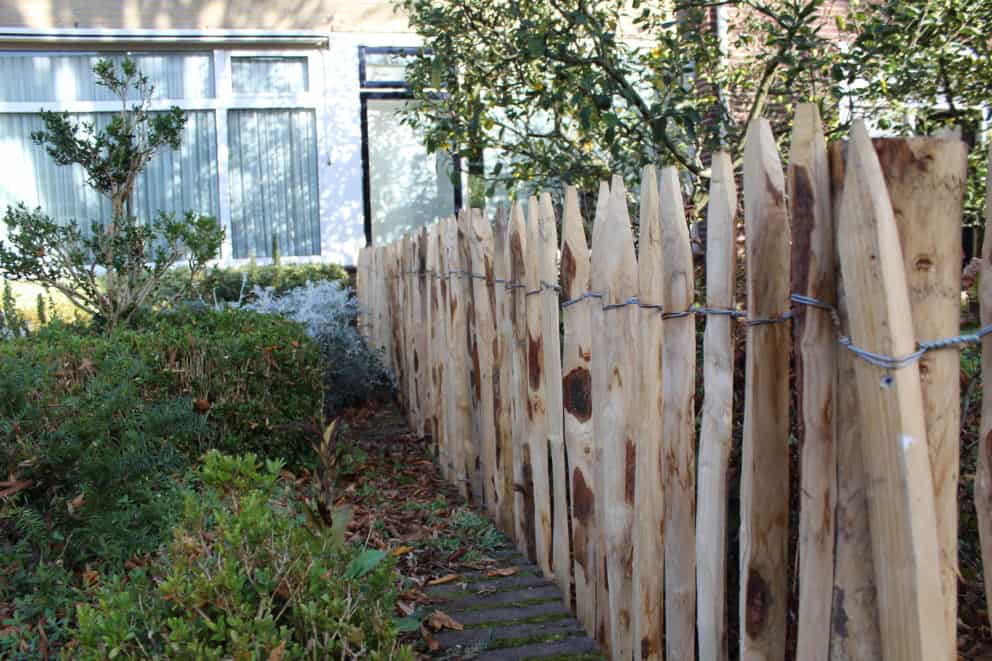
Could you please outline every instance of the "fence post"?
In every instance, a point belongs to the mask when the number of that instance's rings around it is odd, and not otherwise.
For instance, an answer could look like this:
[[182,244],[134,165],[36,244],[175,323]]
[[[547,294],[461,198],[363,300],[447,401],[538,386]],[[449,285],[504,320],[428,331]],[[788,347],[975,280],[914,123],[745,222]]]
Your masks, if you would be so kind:
[[[827,310],[798,306],[794,322],[800,347],[797,357],[797,381],[801,388],[802,441],[799,537],[799,610],[797,658],[824,661],[828,658],[834,563],[834,517],[836,491],[835,398],[837,371],[837,331]],[[834,232],[826,142],[817,108],[814,104],[801,104],[796,110],[788,166],[788,186],[794,242],[792,280],[796,291],[831,306],[836,305]]]
[[483,502],[482,465],[482,438],[478,433],[480,412],[473,394],[472,374],[474,345],[477,338],[475,332],[473,318],[475,311],[471,255],[473,238],[472,219],[473,210],[464,207],[459,213],[457,220],[457,240],[459,259],[459,279],[462,299],[462,311],[465,334],[463,345],[459,343],[459,349],[464,348],[462,355],[462,373],[465,379],[464,384],[463,422],[465,433],[465,469],[469,502],[480,506]]
[[568,469],[563,435],[563,398],[561,376],[561,341],[557,222],[550,194],[544,192],[539,200],[540,280],[544,345],[544,366],[545,398],[547,409],[548,441],[551,459],[552,483],[552,555],[555,579],[562,591],[566,607],[571,608],[572,568],[570,545],[567,475]]
[[535,536],[537,562],[547,577],[553,576],[551,502],[548,454],[548,425],[545,380],[545,345],[540,264],[541,258],[538,200],[532,196],[528,202],[527,225],[525,294],[526,298],[528,389],[527,411],[534,504]]
[[493,391],[494,375],[493,359],[495,352],[495,311],[492,230],[488,220],[480,209],[472,209],[471,214],[470,239],[472,283],[473,291],[472,365],[473,377],[472,389],[473,401],[478,423],[476,434],[481,446],[482,476],[482,493],[487,511],[494,520],[498,515],[496,487],[497,441],[495,435]]
[[[638,348],[639,344],[637,306],[629,304],[629,300],[637,295],[637,263],[627,208],[626,192],[621,177],[613,177],[610,193],[608,211],[597,232],[595,227],[591,260],[593,288],[602,293],[605,319],[605,334],[594,335],[593,360],[603,365],[593,370],[594,392],[602,393],[602,397],[596,397],[595,436],[602,440],[603,492],[605,496],[604,519],[604,552],[609,586],[610,650],[614,658],[629,659],[634,651],[632,610],[633,512],[635,488],[637,425],[636,409],[639,390]],[[606,382],[596,387],[597,378]]]
[[[869,509],[883,656],[888,659],[915,660],[947,658],[948,645],[942,600],[933,598],[942,593],[933,485],[928,455],[918,366],[914,362],[899,369],[883,369],[860,359],[856,363],[858,394],[864,427],[866,470],[871,492]],[[838,232],[838,245],[849,310],[852,343],[870,351],[891,356],[905,356],[915,350],[906,279],[896,225],[881,169],[863,122],[858,121],[852,129]]]
[[[990,624],[992,624],[992,573],[992,388],[987,384],[992,384],[992,335],[986,335],[982,341],[982,381],[983,385],[981,427],[979,438],[978,461],[975,489],[975,501],[978,518],[986,600]],[[982,243],[980,286],[981,321],[983,327],[992,324],[992,166],[988,170],[986,185],[986,221],[984,238]],[[988,163],[992,164],[992,147],[990,147]]]
[[[601,248],[598,262],[594,260],[590,251],[590,288],[600,296],[588,304],[592,342],[591,376],[593,436],[595,440],[594,461],[595,528],[597,532],[596,583],[597,623],[595,636],[608,654],[611,650],[613,617],[611,617],[610,584],[607,574],[607,555],[606,546],[609,540],[607,529],[608,520],[605,465],[606,443],[608,431],[603,420],[609,377],[606,332],[606,320],[603,305],[608,276],[605,272],[605,248]],[[606,181],[600,183],[592,231],[591,249],[601,245],[607,232],[608,218],[610,207],[610,186]],[[597,357],[596,351],[604,352]]]
[[591,635],[596,635],[596,613],[597,605],[596,582],[599,532],[596,526],[596,492],[600,488],[595,481],[596,451],[592,418],[590,307],[599,303],[589,298],[579,300],[590,288],[589,255],[576,187],[570,185],[566,190],[562,224],[561,275],[562,296],[567,301],[577,301],[562,309],[564,333],[562,380],[564,419],[564,432],[570,469],[572,537],[576,610],[579,620]]
[[[874,142],[891,201],[901,243],[916,341],[926,341],[960,334],[961,232],[962,211],[967,175],[967,145],[958,139],[916,137],[880,139]],[[957,655],[958,489],[960,435],[960,354],[956,351],[941,351],[925,354],[919,361],[928,448],[933,479],[944,603],[944,616],[948,633],[948,659]]]
[[456,457],[453,438],[454,428],[451,416],[451,404],[453,396],[451,374],[448,368],[448,360],[452,352],[453,336],[452,329],[451,308],[449,303],[450,285],[448,238],[451,219],[443,217],[436,225],[438,284],[438,318],[441,323],[438,339],[442,344],[437,347],[435,368],[439,387],[438,414],[440,421],[441,435],[439,439],[439,456],[444,477],[450,482],[457,480]]
[[527,410],[529,406],[528,385],[528,357],[527,298],[526,294],[528,239],[524,218],[519,203],[512,206],[509,230],[509,248],[511,315],[513,330],[512,358],[513,362],[513,385],[511,389],[514,490],[515,535],[518,546],[532,561],[537,561],[537,550],[535,544],[535,519],[533,469],[529,433]]
[[493,368],[493,391],[494,423],[497,447],[495,470],[496,474],[496,496],[499,507],[497,522],[504,533],[513,538],[515,533],[514,516],[513,459],[514,455],[511,412],[512,404],[513,369],[512,356],[513,330],[510,307],[513,301],[505,285],[509,279],[508,252],[508,224],[505,207],[501,204],[496,210],[494,241],[494,276],[493,291],[496,309],[496,338]]
[[663,369],[662,362],[663,324],[660,307],[664,298],[666,267],[663,257],[663,229],[661,223],[657,172],[651,165],[643,167],[640,195],[638,273],[640,344],[640,400],[638,408],[640,421],[635,480],[635,529],[633,574],[634,638],[636,658],[646,661],[664,658],[665,578],[665,493],[662,467],[664,463],[662,419],[663,403]]
[[[732,441],[733,385],[734,350],[733,345],[733,319],[728,315],[711,315],[706,318],[704,336],[704,380],[705,392],[700,426],[696,540],[697,568],[697,626],[699,634],[699,660],[704,661],[725,661],[728,655],[725,608],[726,582],[727,474]],[[737,195],[732,162],[729,153],[720,151],[711,156],[711,177],[706,222],[706,306],[715,309],[733,309],[736,272],[735,218],[737,207]]]
[[416,248],[416,276],[418,309],[416,313],[417,339],[415,362],[417,369],[417,384],[416,391],[419,402],[418,409],[418,422],[416,432],[422,438],[430,433],[429,419],[433,404],[433,392],[430,386],[429,377],[430,356],[429,333],[429,279],[427,261],[427,252],[428,236],[427,227],[422,227],[417,231]]
[[740,575],[741,661],[781,661],[785,657],[787,589],[787,550],[789,482],[789,390],[790,326],[776,321],[789,311],[789,228],[784,192],[784,178],[774,137],[766,119],[756,119],[748,127],[744,157],[744,189],[747,254],[748,317],[751,321],[765,319],[773,322],[748,326],[745,383],[745,411],[743,435],[741,492]]

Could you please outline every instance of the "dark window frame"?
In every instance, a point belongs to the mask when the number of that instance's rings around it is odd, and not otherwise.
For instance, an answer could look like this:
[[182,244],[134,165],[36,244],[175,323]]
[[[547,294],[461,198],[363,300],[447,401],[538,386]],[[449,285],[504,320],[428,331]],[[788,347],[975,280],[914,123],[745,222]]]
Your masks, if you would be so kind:
[[[411,100],[415,98],[410,90],[409,84],[404,81],[366,81],[366,53],[409,54],[420,52],[422,49],[414,47],[379,47],[359,46],[360,115],[364,230],[366,246],[373,246],[370,164],[370,141],[368,121],[368,101],[373,100]],[[452,152],[451,157],[459,176],[453,184],[453,206],[456,213],[462,206],[463,194],[461,176],[461,168],[458,154]]]

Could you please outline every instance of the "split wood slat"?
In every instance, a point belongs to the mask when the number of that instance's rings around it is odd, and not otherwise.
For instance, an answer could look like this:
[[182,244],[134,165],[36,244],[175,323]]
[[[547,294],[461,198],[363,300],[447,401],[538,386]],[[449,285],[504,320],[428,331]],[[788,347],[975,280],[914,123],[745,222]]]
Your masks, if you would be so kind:
[[453,395],[451,373],[448,364],[452,351],[453,339],[450,301],[449,252],[448,248],[449,228],[453,221],[447,217],[438,221],[437,230],[438,255],[439,313],[442,329],[440,339],[445,343],[438,347],[436,370],[440,387],[439,410],[442,434],[439,440],[439,457],[444,475],[449,482],[453,482],[459,478],[455,471],[456,457],[452,439],[453,426],[451,412]]
[[[607,505],[604,443],[611,433],[602,417],[607,399],[609,344],[606,338],[606,317],[602,306],[605,299],[596,297],[588,303],[592,343],[591,378],[593,435],[595,440],[594,453],[594,469],[595,527],[597,532],[596,583],[596,621],[595,638],[609,655],[612,641],[612,622],[609,597],[610,585],[607,574],[606,544],[609,540],[607,528]],[[606,268],[608,263],[604,256],[605,248],[599,248],[600,258],[593,258],[598,246],[603,246],[608,231],[610,202],[610,190],[608,182],[601,182],[598,193],[591,238],[590,263],[590,290],[602,294],[610,276]]]
[[[837,489],[835,523],[835,557],[830,637],[830,661],[857,661],[881,658],[881,642],[878,619],[868,508],[868,494],[862,447],[863,440],[855,372],[856,357],[848,351],[839,351],[837,355],[836,436]],[[845,173],[845,143],[835,142],[829,148],[831,195],[835,230],[838,226]],[[839,261],[835,261],[839,321],[842,329],[849,328],[846,297]]]
[[369,251],[368,246],[362,246],[359,250],[357,260],[357,265],[355,277],[355,295],[358,307],[357,324],[358,329],[363,338],[368,339],[367,327],[368,307],[367,308],[368,281],[369,275],[367,262]]
[[475,434],[479,440],[481,451],[483,498],[486,510],[494,520],[498,514],[496,482],[497,444],[495,432],[493,393],[493,358],[495,351],[495,320],[496,314],[494,294],[493,238],[491,225],[480,209],[472,209],[469,242],[471,253],[471,270],[473,274],[484,275],[484,279],[472,276],[471,281],[473,290],[473,325],[471,345],[473,406],[477,413],[477,426]]
[[[598,301],[586,298],[563,309],[563,355],[562,380],[565,440],[570,471],[572,542],[576,613],[585,630],[596,635],[596,575],[599,537],[596,525],[596,484],[595,480],[596,450],[593,432],[593,410],[591,372],[592,368],[590,310]],[[583,220],[580,212],[578,192],[573,185],[566,189],[562,223],[561,276],[562,297],[566,300],[577,299],[590,289],[590,265]]]
[[[474,318],[475,311],[471,253],[472,231],[472,210],[465,208],[460,211],[457,218],[458,235],[457,235],[460,265],[457,277],[462,292],[466,334],[464,341],[463,366],[466,382],[467,408],[464,422],[467,434],[466,439],[465,471],[468,482],[469,503],[483,505],[482,453],[481,436],[477,433],[480,428],[478,400],[473,396],[473,354],[476,337]],[[463,347],[459,343],[459,351]]]
[[422,438],[431,433],[428,422],[433,403],[433,391],[429,383],[430,348],[429,341],[429,275],[427,261],[428,229],[422,226],[416,235],[418,283],[417,339],[415,364],[417,365],[417,392],[420,403],[417,431],[418,436]]
[[467,354],[467,303],[465,279],[460,273],[466,269],[462,259],[461,240],[461,219],[455,217],[448,220],[447,235],[448,269],[450,276],[448,280],[449,328],[449,353],[445,364],[446,378],[450,381],[449,418],[451,425],[448,436],[454,460],[454,476],[459,493],[468,500],[472,500],[471,478],[472,458],[472,423]]
[[526,404],[532,476],[537,563],[548,578],[553,576],[552,540],[552,514],[548,454],[548,437],[549,429],[547,415],[543,313],[540,264],[541,248],[538,202],[536,196],[528,200],[526,256],[527,267],[524,280],[526,304],[528,400]]
[[[386,257],[388,265],[387,278],[389,310],[400,310],[402,295],[402,285],[401,242],[394,242],[386,247]],[[403,331],[402,316],[389,313],[389,329],[390,363],[396,375],[401,399],[405,399],[405,393],[404,384],[405,372],[403,364]]]
[[[697,606],[698,652],[700,661],[725,661],[728,657],[725,605],[726,601],[727,474],[732,443],[733,381],[734,350],[733,345],[733,319],[724,315],[710,315],[705,319],[703,380],[705,389],[700,425],[696,541],[697,573]],[[737,207],[737,193],[731,156],[726,152],[715,152],[711,158],[711,175],[706,222],[706,306],[715,309],[733,309],[736,277],[735,219]]]
[[[916,341],[927,341],[960,334],[961,246],[961,222],[967,175],[967,145],[958,138],[915,137],[878,139],[874,143],[888,191],[900,239]],[[958,490],[960,455],[960,355],[956,350],[929,352],[919,360],[928,448],[933,478],[944,602],[944,617],[948,633],[948,659],[957,654]]]
[[515,536],[518,547],[532,561],[536,561],[533,470],[529,433],[528,412],[529,395],[528,386],[528,356],[527,299],[524,284],[527,278],[527,260],[528,240],[526,224],[520,204],[513,204],[510,214],[508,254],[510,270],[510,302],[513,337],[511,352],[513,366],[512,373],[511,403],[513,454]]
[[561,589],[566,608],[571,606],[572,567],[568,521],[569,517],[567,491],[567,468],[563,426],[563,398],[561,376],[560,301],[557,289],[559,285],[557,221],[551,197],[548,193],[543,193],[539,198],[538,213],[539,248],[542,316],[542,334],[544,338],[544,380],[549,450],[551,463],[552,551],[554,578]]
[[[748,327],[745,378],[745,406],[742,457],[740,555],[740,615],[742,622],[740,642],[742,661],[779,661],[785,658],[787,591],[787,546],[789,501],[789,388],[790,326],[784,322]],[[744,204],[747,245],[747,278],[748,312],[749,319],[777,319],[790,309],[789,295],[789,228],[782,167],[770,126],[766,119],[757,119],[748,126],[744,158]]]
[[[662,397],[663,370],[662,365],[663,323],[659,308],[643,307],[638,311],[640,331],[640,399],[637,415],[640,419],[640,431],[636,449],[635,502],[635,530],[633,572],[634,636],[636,658],[644,660],[664,659],[665,499],[662,468],[663,464]],[[665,263],[663,259],[662,228],[657,172],[653,166],[646,166],[642,172],[640,196],[638,272],[638,294],[641,305],[661,305],[664,298]]]
[[514,518],[513,459],[514,453],[512,431],[512,355],[513,329],[510,306],[512,301],[505,284],[509,278],[508,251],[508,221],[505,206],[501,205],[497,208],[494,229],[494,297],[496,308],[496,341],[493,363],[493,393],[494,423],[497,446],[495,470],[496,480],[496,497],[498,504],[497,524],[504,533],[514,539]]
[[[987,611],[992,624],[992,594],[992,387],[984,387],[982,394],[982,409],[978,453],[978,462],[975,489],[975,502],[978,518]],[[992,167],[987,173],[986,190],[986,223],[981,255],[980,291],[981,321],[982,326],[992,324]],[[981,365],[983,384],[992,384],[992,334],[983,337]],[[992,147],[990,147],[988,162],[992,163]]]
[[414,313],[417,304],[415,298],[415,277],[413,273],[415,265],[415,259],[413,239],[412,235],[408,233],[403,235],[400,242],[402,275],[401,279],[402,287],[401,307],[395,311],[401,315],[403,329],[400,348],[403,362],[406,408],[405,408],[408,426],[412,429],[416,429],[416,417],[419,404],[415,390],[414,358],[415,354],[415,334]]
[[[918,366],[914,363],[900,369],[886,370],[859,359],[855,365],[864,432],[863,446],[869,489],[869,510],[883,657],[909,661],[947,658],[948,645],[942,598],[936,516]],[[838,230],[838,246],[849,312],[852,341],[858,346],[884,355],[905,356],[915,349],[905,272],[896,224],[879,163],[862,120],[852,127]]]
[[602,306],[620,305],[605,311],[605,332],[598,340],[594,334],[593,361],[601,361],[602,367],[593,370],[593,377],[606,378],[606,383],[593,390],[605,393],[602,398],[593,398],[597,409],[595,434],[602,442],[603,491],[605,495],[604,520],[604,553],[609,587],[610,651],[614,658],[630,659],[634,650],[632,607],[633,522],[636,469],[636,445],[639,432],[637,409],[640,390],[638,308],[625,302],[637,295],[637,262],[627,208],[626,192],[622,179],[615,176],[611,182],[609,202],[603,232],[595,232],[591,258],[593,288],[603,294]]
[[[835,406],[837,367],[837,331],[828,310],[800,306],[797,315],[801,393],[802,439],[799,536],[799,611],[797,657],[814,661],[827,661],[829,654],[834,558],[834,513],[836,505],[836,481]],[[814,104],[800,104],[796,111],[791,142],[787,178],[793,241],[793,290],[832,306],[836,305],[836,271],[835,238],[830,192],[830,177],[826,143],[818,110]]]
[[[662,479],[665,496],[665,634],[667,659],[690,659],[695,657],[696,627],[695,525],[696,497],[694,406],[696,347],[695,314],[666,320],[662,361],[664,374],[662,392],[663,400],[662,433],[664,444]],[[661,174],[661,213],[662,259],[665,267],[661,302],[667,312],[688,310],[694,301],[694,271],[693,258],[678,174],[676,167],[665,167]]]

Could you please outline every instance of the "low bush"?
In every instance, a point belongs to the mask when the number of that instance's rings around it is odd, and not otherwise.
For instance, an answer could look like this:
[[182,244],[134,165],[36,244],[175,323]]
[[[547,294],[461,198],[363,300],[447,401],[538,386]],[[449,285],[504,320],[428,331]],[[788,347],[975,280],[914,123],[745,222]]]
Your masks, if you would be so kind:
[[[192,278],[194,297],[208,304],[234,302],[250,299],[255,288],[271,288],[277,295],[311,282],[330,281],[347,284],[350,276],[343,267],[337,264],[303,263],[305,264],[252,265],[233,267],[212,267]],[[183,290],[190,281],[189,269],[176,267],[166,276],[168,284],[165,296],[167,300]]]
[[94,604],[79,606],[76,656],[83,659],[130,658],[221,659],[413,659],[412,651],[398,644],[391,611],[396,597],[392,560],[383,551],[358,551],[343,542],[347,517],[340,513],[332,526],[325,526],[294,497],[291,479],[282,479],[279,462],[266,462],[264,469],[252,454],[235,459],[211,451],[197,474],[200,489],[187,495],[182,518],[167,549],[125,580],[115,578],[96,591]]
[[337,281],[308,283],[280,294],[273,289],[256,288],[253,292],[253,301],[247,304],[247,308],[261,313],[278,315],[302,324],[319,349],[322,359],[325,389],[325,412],[330,417],[337,416],[343,408],[360,404],[395,388],[395,381],[391,372],[384,367],[381,354],[368,346],[358,332],[356,324],[358,305],[350,290]]

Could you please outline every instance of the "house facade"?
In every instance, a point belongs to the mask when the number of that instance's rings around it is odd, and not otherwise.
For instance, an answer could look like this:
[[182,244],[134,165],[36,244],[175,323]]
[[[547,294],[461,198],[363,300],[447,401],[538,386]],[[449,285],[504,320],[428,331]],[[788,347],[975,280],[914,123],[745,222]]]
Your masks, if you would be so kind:
[[65,111],[85,122],[104,123],[121,104],[94,83],[91,67],[99,58],[132,56],[155,86],[153,108],[183,107],[188,118],[181,149],[158,154],[137,186],[135,205],[140,216],[187,209],[216,216],[227,231],[220,261],[230,263],[271,258],[274,245],[284,261],[305,260],[354,264],[359,248],[370,241],[388,241],[414,219],[450,214],[460,203],[460,184],[446,155],[428,155],[414,131],[401,123],[395,112],[408,102],[403,66],[420,41],[388,0],[304,0],[294,2],[247,0],[0,0],[0,163],[0,209],[19,202],[39,206],[55,218],[89,221],[107,217],[108,205],[87,187],[80,167],[58,167],[29,136],[41,126],[38,109]]

